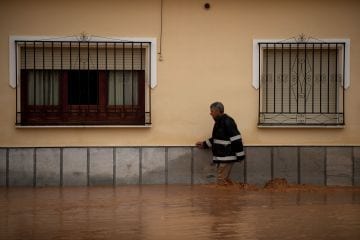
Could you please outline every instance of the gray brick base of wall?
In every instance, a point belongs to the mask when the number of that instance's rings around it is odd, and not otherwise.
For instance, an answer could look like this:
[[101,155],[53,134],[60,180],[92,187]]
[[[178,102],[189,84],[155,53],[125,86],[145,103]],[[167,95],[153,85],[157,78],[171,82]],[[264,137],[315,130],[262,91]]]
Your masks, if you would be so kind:
[[[195,184],[212,183],[216,181],[216,166],[211,164],[211,153],[207,150],[201,150],[191,147],[165,147],[87,147],[37,148],[0,148],[0,186],[90,186],[136,184]],[[232,172],[232,179],[238,181],[262,186],[268,180],[276,178],[286,178],[290,183],[349,186],[360,186],[360,147],[309,147],[305,146],[293,147],[280,146],[268,147],[245,147],[247,156],[245,161],[236,164]]]

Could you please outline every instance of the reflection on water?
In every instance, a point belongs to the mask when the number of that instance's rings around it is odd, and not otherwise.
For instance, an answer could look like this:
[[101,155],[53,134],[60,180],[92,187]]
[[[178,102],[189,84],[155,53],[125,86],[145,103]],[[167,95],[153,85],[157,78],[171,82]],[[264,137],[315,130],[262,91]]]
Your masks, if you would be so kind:
[[20,188],[0,189],[0,239],[186,239],[328,239],[360,239],[360,191],[312,192],[293,192],[283,193],[234,191],[201,186],[124,186],[115,188],[109,187],[73,188]]

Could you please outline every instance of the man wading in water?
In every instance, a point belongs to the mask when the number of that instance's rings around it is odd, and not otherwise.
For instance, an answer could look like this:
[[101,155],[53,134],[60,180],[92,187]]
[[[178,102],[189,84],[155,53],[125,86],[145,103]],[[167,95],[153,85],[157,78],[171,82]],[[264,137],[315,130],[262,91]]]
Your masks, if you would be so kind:
[[232,167],[234,163],[243,160],[245,156],[243,148],[242,139],[239,131],[235,122],[231,117],[224,113],[224,105],[220,102],[215,102],[210,105],[210,114],[215,121],[211,138],[204,141],[197,142],[196,145],[198,148],[203,149],[212,148],[213,156],[213,163],[217,164],[217,183],[220,185],[227,185],[232,184],[230,177]]

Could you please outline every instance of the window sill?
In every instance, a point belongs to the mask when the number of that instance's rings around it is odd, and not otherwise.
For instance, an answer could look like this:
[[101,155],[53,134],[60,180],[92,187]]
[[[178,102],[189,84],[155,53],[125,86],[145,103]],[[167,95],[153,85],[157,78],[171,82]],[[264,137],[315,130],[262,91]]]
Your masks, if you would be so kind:
[[345,125],[282,125],[284,126],[276,125],[257,125],[258,128],[298,128],[305,129],[303,128],[318,129],[341,129],[345,128]]
[[35,126],[26,126],[16,125],[15,127],[19,129],[25,129],[44,128],[151,128],[152,126],[151,124],[148,124],[144,125],[63,125],[55,126],[51,125]]

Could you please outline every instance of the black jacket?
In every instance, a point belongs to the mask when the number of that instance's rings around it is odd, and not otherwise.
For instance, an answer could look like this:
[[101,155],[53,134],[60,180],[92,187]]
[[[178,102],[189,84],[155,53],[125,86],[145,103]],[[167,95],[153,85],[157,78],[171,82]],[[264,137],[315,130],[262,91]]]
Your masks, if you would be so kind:
[[212,136],[213,137],[203,142],[203,148],[212,148],[213,156],[213,163],[223,163],[236,162],[244,159],[245,157],[242,140],[240,133],[234,120],[229,116],[225,114],[216,119],[213,129]]

